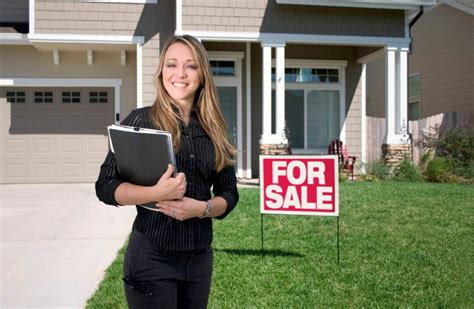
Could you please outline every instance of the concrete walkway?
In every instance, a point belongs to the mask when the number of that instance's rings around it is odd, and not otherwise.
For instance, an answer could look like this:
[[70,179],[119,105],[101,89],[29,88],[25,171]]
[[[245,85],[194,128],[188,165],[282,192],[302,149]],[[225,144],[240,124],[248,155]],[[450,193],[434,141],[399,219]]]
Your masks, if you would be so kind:
[[38,184],[34,185],[0,185],[0,308],[83,308],[87,300],[95,291],[103,277],[105,270],[115,258],[117,252],[123,245],[129,233],[136,212],[135,207],[117,208],[100,203],[96,198],[93,184]]

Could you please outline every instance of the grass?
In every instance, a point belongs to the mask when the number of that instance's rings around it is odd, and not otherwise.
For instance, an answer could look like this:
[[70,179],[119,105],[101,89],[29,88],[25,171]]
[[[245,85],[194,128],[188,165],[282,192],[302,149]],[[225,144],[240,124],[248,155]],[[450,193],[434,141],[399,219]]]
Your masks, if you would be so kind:
[[[237,208],[224,220],[214,222],[214,240],[215,264],[209,308],[262,307],[452,307],[474,308],[474,268],[473,205],[474,187],[470,186],[424,183],[386,182],[374,183],[349,182],[340,184],[340,264],[336,265],[336,218],[268,215],[264,215],[264,250],[262,256],[261,245],[261,230],[259,208],[259,191],[255,189],[240,189],[241,199]],[[121,279],[122,248],[116,260],[107,271],[106,277],[87,305],[88,308],[126,308]]]

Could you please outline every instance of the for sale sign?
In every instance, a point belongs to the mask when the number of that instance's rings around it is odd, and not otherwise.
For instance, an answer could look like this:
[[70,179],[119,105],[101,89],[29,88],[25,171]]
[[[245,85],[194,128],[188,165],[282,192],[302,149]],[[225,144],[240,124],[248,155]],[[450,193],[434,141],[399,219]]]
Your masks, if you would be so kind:
[[280,214],[335,216],[339,216],[338,197],[338,165],[337,156],[328,155],[314,156],[292,156],[260,156],[260,193],[261,213]]

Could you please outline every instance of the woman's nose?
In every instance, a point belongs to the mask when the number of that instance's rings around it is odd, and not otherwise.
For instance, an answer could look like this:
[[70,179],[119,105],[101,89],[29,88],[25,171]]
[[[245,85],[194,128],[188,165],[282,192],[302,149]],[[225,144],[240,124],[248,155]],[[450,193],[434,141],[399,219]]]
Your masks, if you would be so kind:
[[179,66],[178,69],[178,77],[185,77],[186,75],[186,71],[184,66]]

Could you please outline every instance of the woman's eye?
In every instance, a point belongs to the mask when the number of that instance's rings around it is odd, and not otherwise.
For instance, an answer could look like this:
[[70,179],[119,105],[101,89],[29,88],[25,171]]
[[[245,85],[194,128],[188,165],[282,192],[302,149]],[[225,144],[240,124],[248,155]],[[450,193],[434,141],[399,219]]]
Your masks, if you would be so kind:
[[189,65],[188,68],[195,70],[199,69],[198,68],[198,66],[196,65]]
[[173,68],[177,65],[173,64],[167,64],[166,67],[169,68]]

